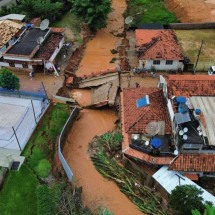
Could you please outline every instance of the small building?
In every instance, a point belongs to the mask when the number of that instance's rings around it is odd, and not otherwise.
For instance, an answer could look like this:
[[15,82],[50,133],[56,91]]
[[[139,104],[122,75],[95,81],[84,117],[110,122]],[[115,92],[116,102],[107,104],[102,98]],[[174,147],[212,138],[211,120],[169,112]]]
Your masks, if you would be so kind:
[[63,45],[64,41],[64,35],[63,33],[64,29],[54,28],[49,28],[42,30],[39,28],[26,25],[25,29],[15,42],[6,49],[2,54],[3,58],[0,62],[0,66],[15,68],[20,68],[32,72],[43,71],[45,66],[48,69],[56,70],[54,66],[53,62],[55,58],[61,49]]
[[180,171],[180,173],[192,180],[198,180],[198,178],[204,176],[215,177],[215,113],[214,109],[215,105],[215,77],[204,75],[169,75],[165,77],[161,76],[157,88],[137,88],[123,89],[121,96],[121,113],[123,138],[122,151],[125,156],[135,158],[152,166],[157,167],[164,165],[168,166],[169,170]]
[[170,150],[172,146],[171,137],[171,124],[162,90],[158,88],[131,88],[127,89],[123,89],[121,96],[122,130],[123,136],[122,151],[125,156],[136,158],[148,164],[155,165],[167,165],[173,160],[174,156],[173,152]]
[[174,190],[176,186],[188,185],[192,185],[199,189],[203,191],[202,196],[204,203],[208,202],[212,202],[213,205],[215,205],[215,197],[207,191],[198,185],[188,178],[176,171],[170,171],[167,166],[164,166],[161,168],[152,176],[155,180],[157,184],[155,184],[155,188],[156,186],[161,192],[163,192],[159,189],[158,184],[167,194],[168,197],[171,193],[173,189]]
[[183,70],[184,66],[184,58],[179,44],[176,36],[173,30],[163,30],[165,29],[153,30],[149,29],[149,30],[139,29],[135,30],[136,42],[136,50],[138,54],[139,64],[140,69],[150,70],[153,68],[157,70]]
[[17,14],[10,14],[0,17],[0,21],[5,20],[9,20],[19,23],[23,22],[26,16],[27,15]]
[[22,30],[23,25],[10,20],[0,20],[0,53],[4,52],[10,45],[15,44],[13,43],[17,40],[21,33],[23,29]]

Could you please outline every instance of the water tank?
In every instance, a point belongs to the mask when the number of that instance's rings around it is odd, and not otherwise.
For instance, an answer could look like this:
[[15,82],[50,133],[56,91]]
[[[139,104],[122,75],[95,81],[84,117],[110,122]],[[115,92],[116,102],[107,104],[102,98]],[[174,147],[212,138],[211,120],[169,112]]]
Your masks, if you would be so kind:
[[27,29],[31,28],[33,24],[29,23],[27,23],[26,26]]
[[194,114],[194,116],[196,120],[200,120],[201,109],[195,109]]

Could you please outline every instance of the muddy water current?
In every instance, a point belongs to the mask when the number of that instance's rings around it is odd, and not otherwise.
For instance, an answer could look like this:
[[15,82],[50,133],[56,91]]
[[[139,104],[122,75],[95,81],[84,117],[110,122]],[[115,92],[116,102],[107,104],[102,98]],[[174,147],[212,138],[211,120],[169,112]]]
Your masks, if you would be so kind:
[[[77,186],[83,186],[83,203],[94,211],[99,207],[106,207],[116,215],[138,215],[142,214],[132,202],[122,193],[120,191],[116,184],[104,178],[95,168],[89,156],[88,150],[89,144],[96,135],[100,135],[114,129],[115,125],[114,122],[118,119],[114,111],[109,109],[95,110],[84,109],[80,111],[80,117],[74,124],[67,139],[63,152],[66,159],[74,174],[75,182]],[[110,63],[113,57],[117,58],[119,54],[111,54],[111,49],[116,49],[121,42],[121,38],[116,36],[123,33],[124,27],[124,19],[122,15],[126,8],[126,0],[112,0],[112,5],[113,9],[108,18],[108,23],[107,27],[98,31],[95,37],[87,43],[86,48],[78,70],[76,75],[84,75],[108,69],[116,66],[116,63]],[[76,99],[80,106],[87,106],[91,101],[91,94],[90,90],[77,89],[70,92],[71,96]]]

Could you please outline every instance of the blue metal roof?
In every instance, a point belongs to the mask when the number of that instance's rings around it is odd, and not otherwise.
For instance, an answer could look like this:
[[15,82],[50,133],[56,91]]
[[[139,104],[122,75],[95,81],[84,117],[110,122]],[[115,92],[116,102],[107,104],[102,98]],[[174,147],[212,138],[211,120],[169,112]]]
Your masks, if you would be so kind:
[[149,96],[148,95],[144,96],[144,97],[137,100],[136,103],[137,108],[139,108],[147,106],[150,104],[149,100]]

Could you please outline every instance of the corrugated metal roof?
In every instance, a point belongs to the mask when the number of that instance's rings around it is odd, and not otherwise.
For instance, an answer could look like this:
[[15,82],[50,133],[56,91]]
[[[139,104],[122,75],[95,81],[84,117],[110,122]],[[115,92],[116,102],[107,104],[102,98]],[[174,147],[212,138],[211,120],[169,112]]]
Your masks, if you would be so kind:
[[12,20],[17,20],[22,21],[25,17],[27,15],[17,14],[10,14],[0,17],[0,20],[9,20],[7,19]]
[[152,177],[170,194],[171,194],[172,190],[177,186],[179,186],[179,177],[180,179],[180,185],[193,185],[202,190],[203,192],[202,196],[204,201],[204,202],[209,201],[213,203],[215,206],[215,197],[211,194],[186,177],[185,177],[178,172],[174,171],[169,171],[167,166],[164,166],[158,170]]
[[[198,96],[194,96],[190,98],[191,102],[193,105],[195,109],[201,109],[201,110],[203,114],[206,126],[207,127],[202,126],[200,127],[204,128],[209,142],[209,145],[215,145],[215,113],[214,109],[215,105],[215,97],[208,97]],[[202,125],[204,124],[203,122]]]

